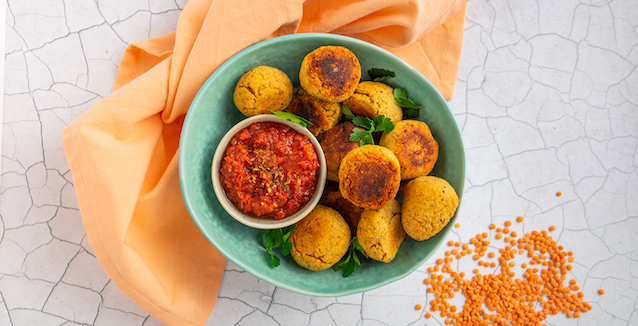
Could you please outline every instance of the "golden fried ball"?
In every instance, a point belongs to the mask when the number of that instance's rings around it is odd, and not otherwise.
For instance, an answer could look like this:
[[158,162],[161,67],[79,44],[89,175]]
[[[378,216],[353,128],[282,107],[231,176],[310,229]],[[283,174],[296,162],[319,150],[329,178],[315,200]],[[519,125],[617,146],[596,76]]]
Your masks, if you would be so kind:
[[405,231],[409,236],[415,240],[420,241],[425,240],[435,235],[443,229],[454,215],[459,203],[459,199],[453,187],[444,179],[433,176],[421,176],[409,182],[406,186],[402,206],[402,224]]
[[356,233],[357,239],[367,256],[372,259],[382,262],[389,262],[394,259],[406,235],[401,222],[401,205],[396,199],[392,199],[383,207],[379,209],[365,209],[361,216]]
[[431,172],[438,158],[439,149],[439,145],[432,135],[430,129],[426,123],[418,120],[403,120],[395,123],[392,131],[384,133],[379,140],[379,145],[383,146],[391,150],[395,154],[399,161],[401,166],[401,176],[402,180],[406,180],[427,175]]
[[355,115],[370,117],[371,119],[379,115],[383,115],[395,123],[403,119],[403,109],[394,102],[393,88],[383,83],[370,81],[366,81],[358,84],[352,96],[344,100],[343,104],[347,105]]
[[400,165],[398,160],[394,154],[388,149],[384,147],[376,145],[366,145],[351,150],[343,159],[339,168],[338,176],[339,178],[339,189],[343,197],[347,199],[357,206],[365,208],[374,209],[383,207],[389,200],[394,199],[399,189],[401,179],[400,176]]
[[291,102],[293,93],[293,86],[288,76],[282,71],[276,68],[267,66],[258,66],[253,68],[241,76],[234,89],[233,98],[236,107],[246,116],[251,116],[268,113],[271,111],[280,111],[286,108]]
[[351,237],[351,232],[349,226],[340,214],[334,209],[321,205],[317,205],[311,212],[311,213],[298,222],[296,227],[288,239],[292,244],[291,257],[301,266],[312,271],[318,271],[328,269],[338,262],[347,252],[349,248]]
[[352,95],[361,77],[361,69],[359,61],[353,52],[342,46],[323,46],[314,50],[306,55],[302,62],[299,74],[300,84],[302,88],[312,95],[328,102],[341,102]]
[[339,124],[326,132],[320,143],[325,155],[327,166],[327,180],[338,182],[338,170],[342,160],[349,151],[360,146],[358,141],[350,141],[350,135],[355,128],[362,129],[357,127],[351,121],[346,121]]
[[310,95],[307,92],[300,88],[295,88],[293,98],[286,110],[306,119],[313,124],[307,127],[307,129],[316,136],[320,135],[326,131],[331,129],[338,123],[341,118],[342,114],[340,105],[337,103],[331,103]]

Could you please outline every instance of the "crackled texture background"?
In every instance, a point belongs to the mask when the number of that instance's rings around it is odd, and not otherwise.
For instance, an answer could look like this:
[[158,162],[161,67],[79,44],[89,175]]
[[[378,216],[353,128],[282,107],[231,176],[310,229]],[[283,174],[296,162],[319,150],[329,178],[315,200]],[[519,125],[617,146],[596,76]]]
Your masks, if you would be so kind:
[[[567,319],[563,314],[547,318],[547,325],[638,325],[638,170],[638,8],[634,0],[471,0],[468,5],[463,52],[455,99],[449,102],[462,130],[467,152],[467,185],[459,218],[460,228],[454,228],[449,240],[465,242],[489,225],[524,215],[525,221],[511,227],[520,233],[558,227],[551,235],[568,250],[572,250],[576,259],[568,279],[575,278],[593,309],[577,319]],[[109,280],[88,244],[75,197],[73,182],[60,142],[62,128],[110,92],[123,50],[128,43],[172,31],[186,0],[9,0],[7,13],[5,95],[0,212],[0,325],[163,325],[131,301]],[[415,310],[416,303],[427,307],[432,298],[423,282],[434,263],[427,263],[401,281],[365,293],[337,298],[308,297],[278,289],[228,263],[216,307],[207,325],[432,325],[442,325],[445,320],[437,315],[425,320],[425,310]],[[465,259],[453,266],[468,271],[475,267]],[[434,257],[444,257],[444,246]],[[497,250],[501,244],[494,241],[491,248]],[[604,296],[596,294],[599,288],[605,288]]]

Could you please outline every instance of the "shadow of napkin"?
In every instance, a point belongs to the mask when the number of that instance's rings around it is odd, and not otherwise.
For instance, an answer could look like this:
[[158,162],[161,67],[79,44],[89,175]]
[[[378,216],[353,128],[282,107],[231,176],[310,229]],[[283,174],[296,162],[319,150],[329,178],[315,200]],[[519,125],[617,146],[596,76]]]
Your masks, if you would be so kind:
[[177,165],[179,136],[185,113],[201,85],[226,60],[239,51],[258,42],[285,34],[307,32],[323,32],[343,34],[375,43],[398,55],[420,71],[449,99],[453,96],[461,49],[466,0],[417,1],[413,0],[330,1],[324,0],[295,1],[269,0],[256,1],[242,0],[228,1],[191,0],[183,10],[175,32],[131,44],[126,50],[117,75],[114,91],[63,130],[63,144],[73,176],[77,197],[90,244],[102,266],[120,289],[154,317],[170,325],[203,325],[209,317],[214,307],[224,271],[225,259],[204,237],[191,219],[182,200]]

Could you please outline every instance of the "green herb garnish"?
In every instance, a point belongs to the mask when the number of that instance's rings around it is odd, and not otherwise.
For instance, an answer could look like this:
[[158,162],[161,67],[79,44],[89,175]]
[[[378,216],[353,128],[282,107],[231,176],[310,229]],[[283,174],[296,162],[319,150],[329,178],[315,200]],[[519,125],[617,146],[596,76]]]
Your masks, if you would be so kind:
[[354,142],[355,141],[359,141],[359,146],[370,145],[374,145],[374,140],[372,134],[373,132],[380,131],[390,132],[395,127],[391,120],[383,115],[379,115],[372,119],[365,117],[359,116],[355,116],[352,120],[353,124],[360,127],[367,129],[368,130],[363,130],[356,128],[350,135],[349,140]]
[[285,229],[278,229],[268,230],[263,232],[263,244],[267,252],[270,253],[271,263],[274,267],[280,266],[280,259],[274,254],[273,249],[278,247],[284,256],[288,255],[292,249],[292,243],[288,239],[289,235],[295,230],[296,225],[293,225]]
[[302,125],[304,127],[308,127],[309,125],[313,125],[313,123],[312,123],[306,119],[295,114],[285,111],[270,111],[270,112],[283,119],[289,121]]
[[394,99],[396,104],[406,109],[404,114],[409,118],[415,118],[419,116],[419,110],[423,107],[416,104],[411,100],[407,96],[407,91],[399,88],[394,88]]
[[345,115],[347,119],[352,120],[355,116],[351,110],[347,105],[343,104],[341,106],[341,112]]
[[363,250],[356,237],[351,238],[350,247],[347,254],[336,264],[332,267],[334,271],[337,271],[343,269],[343,277],[348,277],[354,273],[356,269],[356,267],[361,265],[359,258],[356,253],[355,249],[365,256],[367,259],[368,257]]
[[373,81],[378,82],[394,77],[395,77],[395,72],[388,70],[380,68],[372,68],[368,70],[368,74]]

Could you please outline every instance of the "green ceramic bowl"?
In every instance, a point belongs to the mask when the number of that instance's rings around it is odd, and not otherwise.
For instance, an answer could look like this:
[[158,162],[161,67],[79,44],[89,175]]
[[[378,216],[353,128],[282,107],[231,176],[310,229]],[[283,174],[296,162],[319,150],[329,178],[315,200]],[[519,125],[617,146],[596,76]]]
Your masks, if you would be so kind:
[[400,279],[411,273],[426,261],[442,243],[453,226],[456,217],[436,236],[425,241],[418,242],[406,237],[392,263],[383,263],[364,259],[353,275],[344,279],[341,272],[335,272],[331,269],[319,272],[312,272],[298,266],[289,256],[283,257],[276,251],[282,259],[279,267],[275,268],[270,265],[270,258],[262,246],[262,231],[242,224],[230,216],[220,204],[215,195],[211,179],[211,166],[214,153],[221,139],[230,128],[245,117],[235,108],[232,98],[234,87],[241,75],[257,65],[269,65],[280,69],[287,73],[294,85],[298,85],[298,72],[304,55],[322,45],[342,45],[352,50],[361,62],[363,80],[368,80],[367,71],[371,68],[382,68],[394,71],[397,77],[384,81],[391,86],[406,89],[410,98],[415,102],[424,106],[418,119],[426,122],[440,145],[439,158],[431,174],[446,179],[461,197],[463,192],[465,176],[465,161],[464,148],[460,132],[446,101],[430,82],[412,67],[394,55],[372,44],[352,38],[331,34],[306,33],[278,37],[254,45],[236,54],[215,71],[198,92],[186,116],[180,140],[179,161],[179,172],[182,192],[185,203],[194,221],[201,231],[220,252],[231,261],[254,276],[280,288],[303,294],[317,296],[341,296],[367,291]]

